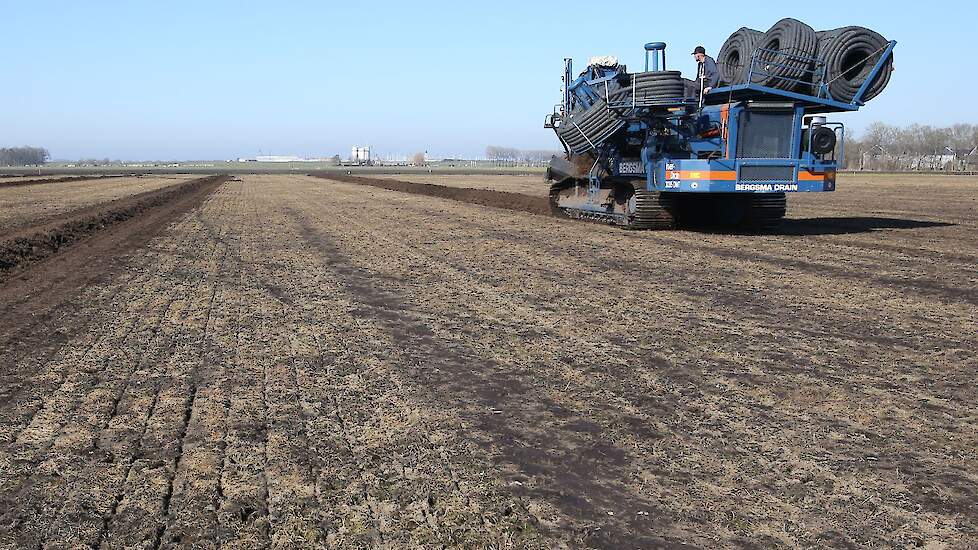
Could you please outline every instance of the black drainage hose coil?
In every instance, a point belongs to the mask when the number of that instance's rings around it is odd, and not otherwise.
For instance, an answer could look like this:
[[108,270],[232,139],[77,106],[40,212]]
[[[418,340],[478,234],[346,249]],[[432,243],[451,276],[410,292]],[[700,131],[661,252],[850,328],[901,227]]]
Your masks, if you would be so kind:
[[626,121],[622,120],[612,111],[608,109],[606,102],[602,98],[585,110],[576,111],[562,121],[558,131],[559,136],[573,153],[579,154],[600,145],[606,139],[626,124]]
[[817,46],[817,34],[811,27],[800,21],[790,18],[785,18],[774,24],[761,38],[757,43],[757,63],[754,67],[751,76],[752,83],[783,90],[802,90],[807,87],[810,92]]
[[727,39],[720,50],[716,61],[722,82],[731,85],[744,84],[746,80],[751,58],[757,44],[766,33],[745,27],[741,27]]
[[684,84],[680,71],[651,71],[629,75],[627,85],[622,88],[615,98],[618,101],[628,101],[634,96],[637,102],[675,99],[684,97]]
[[[819,58],[825,65],[825,80],[832,98],[847,103],[852,101],[860,88],[869,77],[870,73],[883,54],[889,43],[882,35],[866,28],[857,26],[849,26],[817,33]],[[890,55],[861,98],[864,102],[876,97],[887,86],[891,75],[893,59]]]
[[[733,85],[747,83],[749,73],[751,83],[780,89],[817,94],[817,84],[826,83],[832,98],[847,103],[852,101],[887,48],[889,42],[877,32],[863,27],[851,26],[816,32],[802,22],[790,18],[781,20],[764,33],[743,26],[729,37],[718,54],[717,62],[721,78],[725,84]],[[891,54],[868,86],[861,100],[866,102],[878,95],[888,85],[893,67],[893,59]],[[817,58],[819,63],[812,63],[811,58]],[[751,64],[756,54],[753,70]]]

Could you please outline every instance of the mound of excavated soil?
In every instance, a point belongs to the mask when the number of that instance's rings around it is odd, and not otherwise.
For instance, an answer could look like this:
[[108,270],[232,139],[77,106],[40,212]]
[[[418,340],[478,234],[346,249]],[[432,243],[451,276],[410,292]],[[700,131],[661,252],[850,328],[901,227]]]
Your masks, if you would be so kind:
[[183,184],[146,192],[70,212],[57,220],[19,229],[7,235],[0,235],[0,282],[13,270],[51,256],[66,247],[112,225],[125,221],[182,196],[202,189],[215,187],[225,180],[226,176],[211,176],[187,182]]
[[132,176],[112,175],[102,175],[100,176],[71,176],[55,178],[28,179],[0,182],[0,188],[53,183],[60,183],[82,181],[126,177]]
[[535,197],[522,194],[482,189],[464,188],[457,188],[431,184],[418,183],[399,180],[371,178],[328,173],[330,174],[311,174],[316,177],[349,183],[362,184],[389,190],[449,199],[478,205],[494,207],[543,215],[550,215],[550,210],[547,199],[543,197]]

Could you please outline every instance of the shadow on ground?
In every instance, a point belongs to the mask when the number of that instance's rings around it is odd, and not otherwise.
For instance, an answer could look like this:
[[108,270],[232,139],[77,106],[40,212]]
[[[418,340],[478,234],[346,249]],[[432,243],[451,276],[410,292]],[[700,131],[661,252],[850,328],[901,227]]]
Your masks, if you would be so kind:
[[888,229],[920,229],[925,228],[955,226],[953,223],[882,217],[827,217],[825,218],[812,218],[786,219],[772,232],[783,235],[822,235],[862,233]]
[[878,217],[826,217],[817,218],[784,219],[777,227],[770,229],[744,229],[703,222],[684,220],[678,224],[681,229],[695,232],[740,235],[772,235],[795,236],[833,235],[865,233],[888,229],[916,229],[953,226],[958,225],[953,223]]

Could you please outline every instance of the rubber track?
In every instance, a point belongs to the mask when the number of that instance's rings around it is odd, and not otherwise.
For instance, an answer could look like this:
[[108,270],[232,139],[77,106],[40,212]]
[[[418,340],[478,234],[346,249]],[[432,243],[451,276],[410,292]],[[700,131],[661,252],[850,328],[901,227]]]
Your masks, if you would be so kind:
[[[597,215],[583,211],[575,211],[580,213],[580,218],[592,220],[604,223],[611,223],[627,229],[639,230],[646,229],[668,229],[675,226],[675,222],[673,198],[670,194],[647,190],[645,179],[635,179],[630,182],[634,190],[634,196],[636,200],[635,211],[629,215],[625,224],[610,222],[611,215]],[[574,219],[579,216],[571,216],[565,209],[558,206],[559,192],[571,184],[566,182],[552,182],[548,200],[551,212],[554,216]]]
[[668,229],[674,227],[676,222],[673,211],[675,206],[671,194],[654,191],[647,191],[645,179],[636,179],[631,182],[635,190],[636,205],[634,215],[626,227],[630,229]]
[[763,194],[754,194],[750,195],[750,204],[743,225],[745,229],[771,229],[780,224],[786,213],[786,197],[785,193],[765,193]]

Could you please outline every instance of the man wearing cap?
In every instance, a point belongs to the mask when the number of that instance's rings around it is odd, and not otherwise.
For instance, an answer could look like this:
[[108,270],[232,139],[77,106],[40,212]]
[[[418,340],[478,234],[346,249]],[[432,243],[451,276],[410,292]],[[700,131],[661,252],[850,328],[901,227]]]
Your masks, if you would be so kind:
[[702,46],[697,46],[692,53],[698,63],[696,87],[698,93],[701,88],[704,94],[717,86],[719,82],[719,72],[715,60],[706,54],[706,49]]

